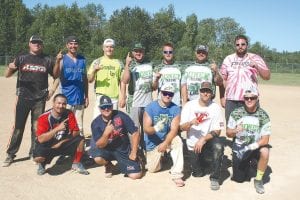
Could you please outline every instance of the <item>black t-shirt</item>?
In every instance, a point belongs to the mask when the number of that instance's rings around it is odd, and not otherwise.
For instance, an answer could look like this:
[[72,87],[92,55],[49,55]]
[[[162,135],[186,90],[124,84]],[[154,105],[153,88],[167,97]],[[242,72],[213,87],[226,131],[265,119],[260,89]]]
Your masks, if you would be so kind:
[[47,97],[48,93],[48,73],[53,77],[53,72],[54,60],[45,54],[35,55],[29,53],[23,54],[16,57],[15,62],[18,71],[17,90],[17,96],[27,99],[32,100],[42,99]]

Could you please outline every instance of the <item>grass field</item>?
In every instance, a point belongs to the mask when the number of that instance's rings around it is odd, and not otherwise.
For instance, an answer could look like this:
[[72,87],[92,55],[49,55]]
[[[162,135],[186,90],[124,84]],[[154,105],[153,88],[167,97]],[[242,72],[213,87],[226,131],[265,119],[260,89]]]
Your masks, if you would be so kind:
[[[267,81],[265,81],[261,79],[259,81],[260,84],[277,85],[297,86],[300,86],[300,74],[286,73],[272,73],[271,75],[271,79]],[[0,76],[4,76],[3,75],[5,69],[5,67],[4,65],[0,65]]]

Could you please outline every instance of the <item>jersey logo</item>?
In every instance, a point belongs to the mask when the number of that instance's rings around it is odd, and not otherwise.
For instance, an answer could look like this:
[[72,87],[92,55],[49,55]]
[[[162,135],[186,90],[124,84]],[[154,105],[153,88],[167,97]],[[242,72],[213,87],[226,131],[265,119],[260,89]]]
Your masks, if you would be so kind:
[[35,65],[31,65],[27,64],[28,65],[24,65],[21,69],[22,71],[29,72],[46,72],[46,67],[42,66]]

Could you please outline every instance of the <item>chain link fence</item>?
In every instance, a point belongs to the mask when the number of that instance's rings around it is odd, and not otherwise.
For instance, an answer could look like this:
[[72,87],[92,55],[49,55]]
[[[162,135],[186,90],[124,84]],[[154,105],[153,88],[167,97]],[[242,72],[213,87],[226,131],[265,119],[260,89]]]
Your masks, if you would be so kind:
[[[268,63],[269,67],[270,68],[272,73],[294,73],[299,74],[300,72],[300,63]],[[3,76],[3,73],[5,68],[8,64],[9,63],[13,61],[14,57],[12,56],[0,56],[0,76]],[[185,61],[177,61],[180,65],[182,68],[186,67],[186,64],[191,62]],[[153,61],[153,64],[158,64],[162,61]],[[90,63],[94,58],[93,59],[87,58],[88,63]],[[183,69],[180,70],[183,71]]]

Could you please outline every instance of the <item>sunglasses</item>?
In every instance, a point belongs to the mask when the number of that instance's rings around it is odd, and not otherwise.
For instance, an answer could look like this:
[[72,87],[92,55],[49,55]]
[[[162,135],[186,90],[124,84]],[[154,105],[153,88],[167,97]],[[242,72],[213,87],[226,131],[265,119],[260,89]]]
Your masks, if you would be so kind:
[[200,54],[205,54],[206,56],[207,52],[203,51],[198,51],[195,53]]
[[167,96],[172,97],[174,96],[174,93],[166,91],[162,91],[163,96]]
[[163,51],[164,54],[173,54],[173,51]]
[[108,109],[112,109],[113,106],[111,105],[102,105],[104,106],[100,106],[100,109],[104,110]]
[[206,88],[202,88],[201,90],[200,88],[200,93],[212,93],[212,91],[210,89]]
[[247,43],[242,43],[240,44],[236,44],[237,48],[239,46],[245,46],[246,44]]
[[257,97],[255,96],[253,97],[244,97],[244,100],[247,101],[252,100],[250,101],[254,100],[257,100]]
[[42,42],[38,41],[32,41],[29,43],[36,44],[40,44],[41,46]]

